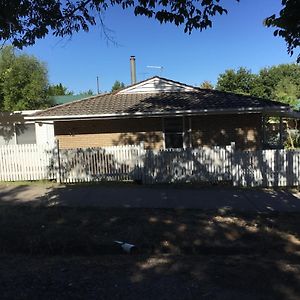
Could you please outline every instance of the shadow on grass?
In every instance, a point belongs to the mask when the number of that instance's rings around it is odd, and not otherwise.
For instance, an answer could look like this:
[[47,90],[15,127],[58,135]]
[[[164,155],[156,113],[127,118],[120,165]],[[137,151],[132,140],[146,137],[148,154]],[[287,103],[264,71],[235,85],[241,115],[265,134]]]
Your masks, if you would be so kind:
[[[10,258],[1,264],[0,275],[9,267],[9,260],[13,259],[15,265],[20,255],[28,258],[18,261],[16,270],[23,267],[27,270],[21,277],[24,281],[25,275],[33,278],[38,274],[45,277],[46,282],[49,278],[49,267],[55,274],[51,280],[58,281],[62,272],[78,287],[72,289],[72,295],[89,295],[93,285],[103,283],[102,289],[107,289],[107,298],[122,290],[124,294],[116,294],[119,299],[131,299],[136,294],[128,291],[128,286],[132,287],[147,299],[154,298],[154,290],[160,291],[160,298],[165,299],[174,289],[175,293],[174,299],[195,298],[200,295],[214,299],[296,299],[300,293],[300,222],[299,213],[266,213],[256,214],[236,212],[229,209],[205,212],[200,210],[176,209],[150,209],[134,208],[128,209],[116,208],[105,209],[86,207],[65,207],[55,206],[51,207],[26,205],[4,205],[8,202],[2,202],[0,208],[0,254]],[[115,255],[113,259],[111,254],[121,254],[120,249],[115,247],[113,240],[125,241],[137,245],[139,251],[137,255]],[[12,201],[21,192],[26,191],[26,186],[19,186],[9,192]],[[16,285],[20,277],[17,271],[9,271],[14,272],[11,276],[16,279]],[[40,287],[36,285],[35,296],[43,292]],[[85,283],[79,280],[84,275],[87,279]],[[112,288],[116,281],[121,288]],[[45,258],[52,259],[46,264]],[[29,289],[27,296],[33,295]],[[189,292],[183,287],[189,286]],[[154,289],[149,292],[149,285]]]

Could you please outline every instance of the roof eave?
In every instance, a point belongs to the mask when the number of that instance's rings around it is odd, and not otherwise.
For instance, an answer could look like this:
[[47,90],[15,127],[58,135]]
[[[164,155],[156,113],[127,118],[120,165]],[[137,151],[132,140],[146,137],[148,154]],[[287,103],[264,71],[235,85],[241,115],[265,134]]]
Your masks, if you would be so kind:
[[275,107],[254,108],[248,107],[249,108],[229,109],[218,109],[188,110],[179,110],[171,112],[144,112],[128,113],[106,114],[80,115],[73,115],[51,116],[29,116],[24,118],[27,120],[36,121],[43,120],[47,120],[58,121],[67,120],[90,119],[108,119],[129,118],[152,117],[158,117],[179,116],[186,115],[184,116],[198,115],[221,114],[232,114],[255,113],[261,113],[265,114],[278,115],[286,113],[290,111],[288,107],[285,106]]

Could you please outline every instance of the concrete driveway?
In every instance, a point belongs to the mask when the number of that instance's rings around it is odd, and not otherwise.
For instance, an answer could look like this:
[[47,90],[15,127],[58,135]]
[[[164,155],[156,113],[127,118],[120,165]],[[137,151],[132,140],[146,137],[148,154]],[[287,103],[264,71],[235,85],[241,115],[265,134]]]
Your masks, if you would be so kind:
[[300,193],[285,190],[259,189],[243,189],[214,187],[206,188],[195,188],[164,186],[114,185],[113,184],[105,185],[78,186],[74,185],[62,186],[47,184],[39,184],[21,185],[9,184],[0,186],[0,204],[26,204],[52,206],[54,205],[79,207],[88,206],[98,207],[149,208],[179,208],[228,211],[232,210],[250,212],[275,212],[300,211]]

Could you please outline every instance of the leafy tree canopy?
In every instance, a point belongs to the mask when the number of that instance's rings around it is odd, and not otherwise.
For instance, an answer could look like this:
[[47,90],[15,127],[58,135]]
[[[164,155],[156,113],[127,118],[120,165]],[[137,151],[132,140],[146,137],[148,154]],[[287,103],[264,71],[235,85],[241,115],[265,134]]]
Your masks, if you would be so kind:
[[34,109],[44,108],[50,106],[51,102],[47,95],[48,87],[47,68],[39,61],[35,57],[22,54],[23,55],[17,55],[12,46],[6,46],[0,52],[0,109],[6,111]]
[[[283,7],[279,14],[279,15],[274,14],[271,16],[265,19],[264,24],[269,27],[275,27],[274,35],[277,36],[283,37],[287,43],[288,53],[293,54],[295,48],[300,46],[300,0],[282,0]],[[297,61],[300,62],[300,55],[298,55]]]
[[117,80],[116,80],[111,89],[111,92],[117,91],[121,89],[125,88],[125,84],[124,83]]
[[286,103],[292,106],[292,107],[296,107],[298,104],[299,100],[299,89],[296,84],[291,81],[290,81],[288,77],[281,79],[276,86],[274,92],[273,91],[274,98],[281,102]]
[[68,91],[68,88],[62,85],[62,83],[61,83],[54,85],[50,85],[48,89],[48,95],[51,96],[60,96],[69,95],[73,95],[73,93],[72,91]]
[[[51,0],[9,0],[11,1],[0,1],[0,39],[5,41],[10,39],[14,46],[21,48],[24,46],[35,44],[36,40],[45,37],[50,31],[56,36],[68,36],[81,30],[88,31],[90,26],[95,25],[97,21],[102,25],[101,13],[113,6],[121,6],[123,9],[134,8],[134,14],[144,16],[155,19],[161,23],[172,23],[178,26],[183,24],[185,32],[190,33],[195,29],[202,30],[212,26],[212,20],[215,15],[221,15],[227,12],[226,8],[220,5],[220,0],[196,0],[192,1],[182,0],[78,0],[67,0],[63,1]],[[289,53],[292,54],[294,49],[300,45],[300,0],[282,0],[282,9],[278,15],[275,14],[267,18],[264,23],[266,26],[275,28],[274,35],[278,35],[284,38],[287,44]],[[240,0],[231,0],[236,2]],[[300,55],[298,59],[300,62]]]
[[298,104],[300,97],[300,66],[296,64],[283,64],[261,69],[258,74],[253,74],[251,71],[241,67],[237,70],[227,70],[222,74],[220,74],[217,82],[216,89],[223,91],[232,92],[277,100],[294,106]]
[[225,73],[219,75],[218,81],[217,84],[216,89],[223,91],[231,92],[250,95],[252,92],[254,88],[256,82],[257,76],[251,73],[251,71],[245,68],[241,67],[236,71],[232,69],[226,70]]
[[292,84],[296,86],[297,91],[297,97],[300,98],[300,66],[296,64],[280,64],[282,65],[273,66],[268,68],[264,68],[260,70],[258,75],[257,90],[254,94],[261,97],[272,99],[276,99],[275,90],[277,85],[279,85],[281,80],[289,80]]
[[202,82],[199,87],[203,89],[214,89],[214,85],[209,81],[206,80]]

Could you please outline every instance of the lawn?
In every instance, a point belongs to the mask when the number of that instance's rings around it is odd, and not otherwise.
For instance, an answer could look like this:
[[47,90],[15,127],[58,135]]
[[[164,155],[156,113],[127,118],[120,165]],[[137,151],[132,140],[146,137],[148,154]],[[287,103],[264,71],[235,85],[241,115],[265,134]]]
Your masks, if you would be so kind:
[[[84,298],[89,299],[197,299],[300,299],[300,213],[274,214],[254,214],[205,212],[193,210],[151,209],[115,209],[17,206],[0,206],[0,213],[0,289],[1,299],[80,299]],[[130,255],[125,254],[114,244],[114,240],[125,241],[137,245],[138,253]]]

